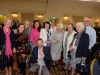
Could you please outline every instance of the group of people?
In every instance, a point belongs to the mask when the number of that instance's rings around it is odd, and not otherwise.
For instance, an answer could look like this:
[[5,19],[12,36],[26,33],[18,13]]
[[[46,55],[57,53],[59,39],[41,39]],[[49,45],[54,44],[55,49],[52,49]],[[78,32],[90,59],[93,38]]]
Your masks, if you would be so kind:
[[[51,20],[51,24],[49,21],[45,21],[42,27],[41,24],[39,20],[35,20],[33,21],[33,25],[34,26],[30,27],[30,21],[26,20],[24,24],[23,23],[19,23],[17,26],[17,30],[14,34],[14,32],[12,29],[12,23],[11,19],[8,18],[4,20],[4,26],[0,28],[0,56],[4,55],[3,60],[4,58],[4,67],[6,71],[6,75],[12,75],[13,59],[14,58],[13,54],[16,54],[17,58],[18,67],[20,68],[20,73],[24,75],[26,74],[25,67],[26,69],[26,61],[28,62],[30,61],[32,64],[29,69],[29,73],[34,73],[38,71],[38,74],[41,75],[50,75],[50,68],[51,62],[52,60],[52,65],[54,66],[59,64],[59,60],[61,59],[61,54],[63,51],[63,61],[65,64],[64,70],[65,69],[66,69],[66,73],[67,75],[69,70],[71,71],[71,75],[75,75],[75,74],[77,70],[77,75],[82,75],[82,74],[79,70],[79,66],[81,62],[87,63],[89,66],[89,56],[90,50],[94,45],[96,42],[96,33],[94,29],[90,26],[90,19],[87,17],[86,16],[83,20],[83,22],[78,22],[75,26],[73,19],[69,19],[69,23],[66,30],[65,31],[62,23],[60,23],[56,25],[56,20]],[[5,48],[2,47],[6,46],[5,47]],[[27,61],[28,58],[29,61]],[[89,71],[87,74],[88,75]],[[1,61],[1,57],[0,59]]]

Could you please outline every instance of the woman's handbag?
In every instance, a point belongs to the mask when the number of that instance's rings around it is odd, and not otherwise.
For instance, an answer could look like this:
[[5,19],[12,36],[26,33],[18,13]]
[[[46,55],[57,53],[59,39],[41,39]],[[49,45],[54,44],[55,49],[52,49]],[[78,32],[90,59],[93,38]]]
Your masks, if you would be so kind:
[[86,64],[85,60],[82,60],[80,64],[77,65],[77,68],[78,72],[83,73],[88,73],[89,71],[89,65]]
[[5,57],[5,45],[2,45],[1,47],[1,51],[2,55],[0,55],[0,69],[2,69],[2,71],[5,67],[5,62],[6,64]]
[[16,53],[14,53],[13,56],[14,56],[13,61],[13,71],[16,71],[14,72],[18,71],[18,65],[16,55]]

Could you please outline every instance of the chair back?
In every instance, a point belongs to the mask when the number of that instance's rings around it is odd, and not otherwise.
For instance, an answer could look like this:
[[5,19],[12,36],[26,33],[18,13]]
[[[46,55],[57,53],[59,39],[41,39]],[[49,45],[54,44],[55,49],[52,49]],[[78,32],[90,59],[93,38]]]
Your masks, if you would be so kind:
[[90,69],[90,71],[91,75],[99,75],[99,64],[98,59],[94,59],[91,64]]

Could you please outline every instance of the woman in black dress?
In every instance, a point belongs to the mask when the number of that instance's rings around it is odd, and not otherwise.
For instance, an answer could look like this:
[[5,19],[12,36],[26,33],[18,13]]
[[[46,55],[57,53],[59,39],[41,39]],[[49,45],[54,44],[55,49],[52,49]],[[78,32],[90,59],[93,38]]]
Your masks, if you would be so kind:
[[25,28],[23,23],[20,23],[18,26],[18,33],[14,36],[16,36],[16,42],[17,50],[18,64],[20,69],[20,73],[24,75],[25,75],[26,59],[27,58],[29,53],[28,42],[28,36],[25,32]]
[[[13,53],[14,53],[17,51],[13,48],[15,48],[15,44],[14,33],[10,28],[11,27],[11,23],[12,23],[10,19],[6,18],[4,21],[4,25],[1,29],[0,27],[0,67],[1,69],[5,69],[6,71],[6,75],[12,75],[12,69],[11,71],[12,67],[13,61],[12,63],[13,57]],[[3,59],[2,60],[2,58],[3,58]],[[3,63],[2,64],[2,62],[3,62]]]

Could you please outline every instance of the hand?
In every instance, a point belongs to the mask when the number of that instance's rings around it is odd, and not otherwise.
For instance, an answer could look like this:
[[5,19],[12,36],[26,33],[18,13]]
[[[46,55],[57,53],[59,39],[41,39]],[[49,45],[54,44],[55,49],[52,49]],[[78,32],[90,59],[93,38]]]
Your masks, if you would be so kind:
[[86,57],[82,57],[82,60],[86,60]]
[[57,44],[58,43],[61,41],[57,40]]
[[23,58],[27,55],[24,54],[22,54],[22,58]]
[[42,61],[43,59],[43,57],[38,58],[38,61]]
[[43,51],[40,51],[39,53],[42,57],[43,58],[44,58],[44,54]]
[[72,51],[73,47],[71,46],[70,45],[69,50]]
[[13,53],[16,53],[16,48],[13,48]]
[[47,41],[45,42],[49,44],[50,42],[51,41]]
[[52,43],[50,41],[46,41],[46,43],[50,45]]
[[0,50],[0,55],[2,55],[2,52]]

